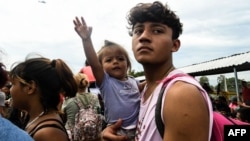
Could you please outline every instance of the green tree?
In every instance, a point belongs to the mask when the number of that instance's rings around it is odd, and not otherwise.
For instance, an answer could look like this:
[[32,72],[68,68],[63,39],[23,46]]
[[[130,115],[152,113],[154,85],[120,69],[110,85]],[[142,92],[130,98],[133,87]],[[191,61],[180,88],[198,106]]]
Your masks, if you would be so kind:
[[203,85],[205,83],[209,84],[209,80],[208,77],[204,76],[201,76],[199,80],[200,84]]
[[[228,91],[232,92],[236,92],[236,86],[235,81],[235,77],[230,77],[232,78],[227,78],[227,85]],[[242,79],[238,79],[238,83],[237,81],[238,85],[238,88],[241,89],[242,88],[242,84],[241,83]]]
[[130,70],[128,74],[134,77],[143,76],[144,75],[144,71],[142,71],[136,72],[135,70],[131,70],[131,72]]

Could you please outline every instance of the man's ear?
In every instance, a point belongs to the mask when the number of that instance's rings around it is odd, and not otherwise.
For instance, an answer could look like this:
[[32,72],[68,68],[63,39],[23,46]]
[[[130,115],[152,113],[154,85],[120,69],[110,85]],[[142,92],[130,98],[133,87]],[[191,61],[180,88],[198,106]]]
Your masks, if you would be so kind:
[[172,52],[177,52],[179,50],[181,43],[179,39],[174,39],[173,42]]
[[31,82],[30,80],[28,87],[27,85],[28,91],[27,89],[28,94],[31,94],[35,92],[36,90],[36,82],[32,80]]

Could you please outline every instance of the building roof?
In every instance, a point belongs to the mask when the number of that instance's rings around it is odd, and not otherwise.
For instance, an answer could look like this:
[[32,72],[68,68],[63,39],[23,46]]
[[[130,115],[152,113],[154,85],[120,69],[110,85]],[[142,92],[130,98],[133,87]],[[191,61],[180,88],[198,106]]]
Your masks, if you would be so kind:
[[234,70],[235,68],[237,72],[250,70],[250,51],[248,51],[248,52],[236,54],[234,54],[230,56],[219,58],[212,60],[195,64],[194,64],[180,68],[177,68],[193,76],[213,75],[216,74],[229,73],[234,72]]

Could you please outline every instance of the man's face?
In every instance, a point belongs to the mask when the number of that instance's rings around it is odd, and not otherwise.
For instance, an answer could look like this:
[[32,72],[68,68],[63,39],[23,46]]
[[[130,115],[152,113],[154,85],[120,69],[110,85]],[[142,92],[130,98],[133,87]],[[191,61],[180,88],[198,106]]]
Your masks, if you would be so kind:
[[138,23],[134,26],[132,34],[132,47],[134,55],[137,61],[142,64],[160,63],[169,59],[173,57],[171,55],[174,50],[174,41],[176,41],[172,39],[172,29],[170,28],[166,25],[160,23],[146,22],[144,23]]

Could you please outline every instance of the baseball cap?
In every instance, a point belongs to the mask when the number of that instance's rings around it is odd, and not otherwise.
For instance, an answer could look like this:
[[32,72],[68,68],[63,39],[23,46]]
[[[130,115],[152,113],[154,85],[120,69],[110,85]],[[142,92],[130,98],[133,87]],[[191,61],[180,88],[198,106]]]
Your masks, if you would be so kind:
[[5,99],[6,97],[4,93],[0,91],[0,106],[5,106]]

